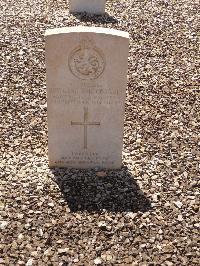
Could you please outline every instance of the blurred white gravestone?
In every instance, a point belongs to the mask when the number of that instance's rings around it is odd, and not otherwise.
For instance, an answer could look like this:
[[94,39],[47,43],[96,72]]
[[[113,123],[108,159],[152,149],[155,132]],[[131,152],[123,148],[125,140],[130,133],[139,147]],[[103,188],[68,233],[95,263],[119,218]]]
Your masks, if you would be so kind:
[[68,28],[52,29],[46,31],[46,59],[47,81],[48,135],[49,158],[50,166],[80,168],[93,168],[97,167],[101,168],[114,169],[121,167],[122,155],[124,114],[125,96],[127,77],[127,69],[129,42],[129,37],[128,33],[117,30],[93,27],[66,27]]
[[105,8],[106,0],[69,0],[69,6],[70,12],[85,12],[93,14],[104,14],[105,12]]

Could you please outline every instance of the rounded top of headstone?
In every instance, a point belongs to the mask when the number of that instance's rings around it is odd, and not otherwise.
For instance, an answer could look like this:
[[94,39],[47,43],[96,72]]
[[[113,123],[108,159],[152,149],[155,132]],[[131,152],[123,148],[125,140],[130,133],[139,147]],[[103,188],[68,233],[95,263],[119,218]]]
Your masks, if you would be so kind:
[[124,31],[114,29],[99,27],[93,27],[81,26],[78,26],[74,27],[66,27],[50,29],[47,29],[45,33],[45,36],[53,35],[57,34],[72,33],[83,33],[81,32],[90,33],[95,33],[112,35],[125,38],[129,38],[129,33]]

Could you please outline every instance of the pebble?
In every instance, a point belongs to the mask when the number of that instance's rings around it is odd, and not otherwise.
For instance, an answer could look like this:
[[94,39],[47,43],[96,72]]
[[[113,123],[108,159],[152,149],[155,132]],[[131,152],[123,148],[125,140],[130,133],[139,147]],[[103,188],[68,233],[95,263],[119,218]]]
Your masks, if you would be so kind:
[[126,217],[133,219],[136,217],[137,217],[137,213],[129,212],[126,214]]
[[105,177],[107,175],[106,172],[98,172],[95,174],[99,177]]
[[183,202],[177,201],[175,202],[174,203],[176,207],[181,208],[183,204],[181,203]]
[[7,221],[0,221],[0,229],[3,230],[7,227],[8,223]]
[[98,227],[102,229],[103,230],[107,229],[107,224],[103,221],[102,221],[98,223]]
[[49,208],[50,207],[54,207],[54,203],[48,203]]
[[27,261],[26,266],[32,266],[33,264],[33,259],[31,258]]
[[58,254],[67,253],[68,253],[69,249],[70,248],[61,248],[63,249],[58,249]]
[[101,258],[97,258],[94,260],[94,264],[97,265],[101,265],[102,263],[102,262]]
[[183,219],[182,215],[178,215],[177,221],[178,220],[179,221],[183,221]]

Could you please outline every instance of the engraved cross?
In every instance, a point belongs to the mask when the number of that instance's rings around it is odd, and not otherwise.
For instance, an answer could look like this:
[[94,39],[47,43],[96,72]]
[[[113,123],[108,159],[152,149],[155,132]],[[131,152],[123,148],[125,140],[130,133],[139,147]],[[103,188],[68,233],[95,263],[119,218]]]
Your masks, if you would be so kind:
[[84,126],[84,149],[87,149],[87,127],[90,126],[100,126],[100,122],[88,122],[88,108],[86,107],[84,107],[84,121],[82,122],[72,122],[71,120],[71,125],[74,126],[72,125]]

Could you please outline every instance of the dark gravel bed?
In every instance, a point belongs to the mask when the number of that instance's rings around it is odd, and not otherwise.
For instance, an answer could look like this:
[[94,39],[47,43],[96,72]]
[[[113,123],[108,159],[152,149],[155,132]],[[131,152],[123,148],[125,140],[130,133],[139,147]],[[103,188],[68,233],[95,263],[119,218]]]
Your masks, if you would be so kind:
[[[14,1],[8,0],[0,0],[1,37],[0,41],[1,47],[1,114],[0,209],[0,266],[6,265],[13,266],[20,265],[33,266],[97,265],[190,266],[199,265],[199,194],[200,158],[200,89],[198,85],[198,53],[199,49],[197,33],[199,1],[179,0],[135,0],[107,1],[106,16],[81,14],[69,15],[67,2],[59,0],[27,0]],[[101,26],[128,31],[130,35],[130,46],[125,121],[123,157],[123,166],[121,170],[113,171],[99,170],[49,169],[47,153],[47,110],[46,101],[44,33],[47,28],[70,26],[76,25]]]

